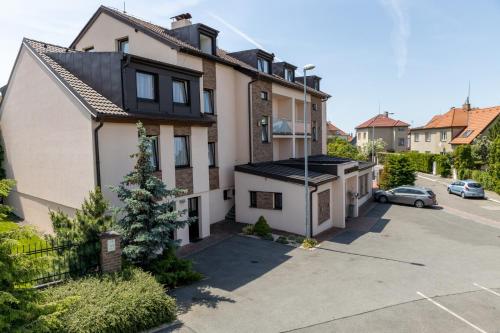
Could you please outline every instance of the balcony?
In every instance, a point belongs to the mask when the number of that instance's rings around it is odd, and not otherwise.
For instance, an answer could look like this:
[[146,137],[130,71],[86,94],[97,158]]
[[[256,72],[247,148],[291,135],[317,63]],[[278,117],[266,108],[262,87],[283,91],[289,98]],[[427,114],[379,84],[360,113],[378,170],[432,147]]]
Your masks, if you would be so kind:
[[[304,134],[304,120],[296,120],[294,126],[293,121],[285,118],[273,118],[273,135],[292,135],[293,133],[298,134]],[[311,122],[306,123],[308,133],[312,132],[311,131]],[[292,129],[295,128],[295,131]]]

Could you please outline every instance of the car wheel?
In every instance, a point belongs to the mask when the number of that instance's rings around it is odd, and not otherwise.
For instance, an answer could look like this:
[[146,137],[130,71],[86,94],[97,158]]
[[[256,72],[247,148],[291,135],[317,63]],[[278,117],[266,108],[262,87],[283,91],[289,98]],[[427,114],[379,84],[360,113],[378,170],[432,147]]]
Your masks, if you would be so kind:
[[461,192],[461,196],[464,200],[466,197],[464,192]]
[[383,195],[384,196],[380,196],[379,198],[379,202],[382,203],[386,203],[388,202],[388,198],[387,197]]
[[415,205],[416,208],[423,208],[425,205],[423,201],[419,200],[417,200],[414,205]]
[[448,194],[451,194],[451,189],[449,187],[447,190]]

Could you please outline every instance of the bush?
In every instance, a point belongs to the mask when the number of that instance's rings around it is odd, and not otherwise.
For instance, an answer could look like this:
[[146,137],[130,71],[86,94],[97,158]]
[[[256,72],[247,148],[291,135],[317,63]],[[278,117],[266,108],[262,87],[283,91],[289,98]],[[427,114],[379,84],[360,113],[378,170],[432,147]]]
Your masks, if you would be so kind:
[[302,247],[306,248],[307,249],[313,248],[317,246],[318,244],[318,243],[315,239],[311,238],[305,238],[302,243]]
[[270,233],[268,234],[267,234],[263,236],[260,237],[264,240],[273,241],[274,239],[273,235]]
[[479,170],[462,169],[458,169],[460,170],[457,170],[457,175],[458,179],[471,179],[474,172]]
[[150,271],[155,277],[158,282],[171,288],[192,283],[201,280],[203,276],[201,273],[195,271],[192,266],[192,262],[189,260],[176,257],[174,249],[167,250],[162,257],[152,262],[149,269]]
[[383,189],[388,189],[404,185],[413,185],[415,181],[416,177],[415,172],[415,167],[408,156],[405,154],[391,154],[386,157],[383,172],[381,175],[380,186]]
[[254,233],[254,225],[247,225],[242,228],[242,233],[246,235],[253,235]]
[[436,155],[435,159],[436,161],[437,173],[441,175],[443,177],[449,177],[451,174],[451,165],[452,167],[451,159],[451,155],[447,154],[444,154],[440,155]]
[[425,173],[432,173],[433,169],[433,164],[436,155],[427,153],[421,153],[413,151],[411,152],[405,153],[410,159],[411,161],[414,165],[417,171]]
[[283,236],[279,236],[277,240],[275,241],[278,243],[285,244],[289,244],[289,242],[287,238]]
[[327,149],[327,153],[329,156],[346,158],[353,159],[361,159],[365,158],[363,157],[355,146],[349,143],[345,140],[341,138],[336,137],[328,140]]
[[476,181],[480,183],[486,190],[490,190],[494,191],[499,194],[500,194],[500,178],[495,176],[491,170],[487,171],[474,170],[472,173],[471,178]]
[[473,169],[475,165],[473,156],[472,155],[472,149],[471,145],[460,145],[455,149],[454,154],[454,165],[457,170],[464,169]]
[[117,274],[107,275],[103,277],[89,277],[49,288],[42,292],[43,301],[48,304],[65,304],[64,308],[52,320],[53,327],[51,331],[68,332],[136,332],[155,327],[175,319],[176,307],[175,300],[166,294],[162,286],[149,274],[137,269],[130,269]]
[[270,234],[271,234],[271,229],[266,220],[263,216],[260,216],[257,222],[255,223],[254,228],[254,233],[259,236],[262,237],[264,237]]

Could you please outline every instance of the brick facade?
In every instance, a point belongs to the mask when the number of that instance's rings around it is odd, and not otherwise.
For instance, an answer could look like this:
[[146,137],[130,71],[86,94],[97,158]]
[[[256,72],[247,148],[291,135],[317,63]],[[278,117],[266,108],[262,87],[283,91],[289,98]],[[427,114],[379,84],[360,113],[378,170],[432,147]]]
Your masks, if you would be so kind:
[[[203,60],[202,66],[203,70],[203,89],[211,89],[214,91],[213,100],[214,106],[214,110],[216,110],[216,62],[204,59]],[[217,121],[208,128],[208,143],[215,143],[216,149],[216,159],[216,166],[218,161],[217,157],[218,135]],[[209,168],[209,182],[210,190],[214,190],[219,188],[219,168]]]
[[322,192],[318,193],[318,224],[320,224],[330,219],[330,191],[329,189]]
[[121,270],[122,263],[121,258],[122,253],[121,246],[121,238],[119,234],[113,231],[101,233],[100,238],[101,251],[100,256],[101,271],[104,273],[116,272]]
[[144,127],[146,131],[146,135],[151,136],[159,136],[160,134],[160,125],[156,125],[146,124]]
[[317,125],[317,141],[311,141],[311,155],[317,155],[322,154],[322,113],[323,115],[322,109],[322,105],[321,98],[313,96],[311,96],[311,102],[317,105],[317,111],[312,110],[312,104],[311,107],[311,127],[314,121],[315,121]]
[[[252,84],[251,94],[252,100],[252,125],[251,123],[252,130],[253,162],[273,161],[272,129],[272,83],[263,81],[257,81]],[[261,139],[261,127],[258,125],[264,116],[269,117],[269,143],[263,143]],[[261,91],[267,92],[268,98],[266,101],[261,98]]]
[[273,199],[274,193],[272,192],[256,192],[256,201],[257,207],[255,208],[266,209],[274,209],[274,197]]
[[188,192],[181,194],[184,195],[188,195],[193,193],[193,169],[190,167],[186,167],[184,168],[176,168],[175,172],[176,188],[183,189],[187,191]]
[[209,186],[210,190],[214,190],[219,188],[219,168],[217,167],[211,167],[213,168],[209,168]]
[[174,136],[190,136],[191,134],[191,127],[189,126],[174,126]]

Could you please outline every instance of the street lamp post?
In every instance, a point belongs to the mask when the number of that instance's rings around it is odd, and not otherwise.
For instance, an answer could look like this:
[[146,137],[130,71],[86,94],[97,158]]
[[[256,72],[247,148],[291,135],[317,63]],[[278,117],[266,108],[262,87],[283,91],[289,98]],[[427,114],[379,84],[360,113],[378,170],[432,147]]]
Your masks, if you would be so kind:
[[309,190],[308,181],[308,153],[307,130],[307,101],[306,78],[306,73],[308,70],[312,70],[316,67],[312,64],[308,64],[303,67],[303,76],[304,98],[304,106],[303,110],[304,114],[304,166],[305,173],[304,176],[305,198],[306,207],[305,208],[305,226],[306,238],[311,237],[309,228],[310,222],[310,215],[309,213],[310,209]]

